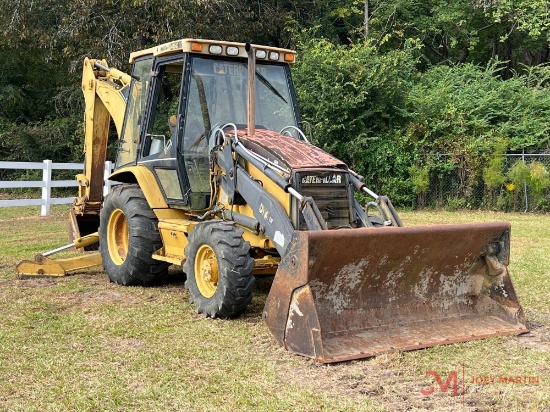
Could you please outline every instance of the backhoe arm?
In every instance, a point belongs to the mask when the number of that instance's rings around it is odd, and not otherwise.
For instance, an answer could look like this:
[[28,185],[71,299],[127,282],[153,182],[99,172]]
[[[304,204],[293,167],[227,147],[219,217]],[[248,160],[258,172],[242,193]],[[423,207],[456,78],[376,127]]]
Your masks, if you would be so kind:
[[108,62],[85,58],[82,79],[82,89],[85,100],[85,113],[84,117],[85,133],[84,151],[85,155],[84,172],[75,176],[78,182],[79,192],[70,214],[69,238],[72,240],[97,231],[99,224],[99,213],[103,199],[104,171],[111,119],[115,126],[117,134],[120,139],[125,113],[128,93],[131,81],[131,76],[116,69],[107,67]]
[[131,82],[131,76],[116,69],[107,67],[106,61],[101,61],[85,58],[82,79],[82,89],[85,100],[85,137],[84,150],[85,156],[84,173],[77,175],[79,186],[79,195],[74,207],[75,215],[98,214],[102,201],[104,165],[107,151],[110,121],[112,117],[118,136],[120,136],[126,107],[126,99],[125,94]]
[[96,251],[99,238],[97,231],[99,226],[99,213],[103,200],[104,171],[111,119],[112,119],[119,138],[121,134],[125,113],[128,92],[131,81],[131,76],[113,68],[109,68],[106,61],[101,61],[85,58],[81,88],[85,99],[85,113],[84,117],[85,131],[84,151],[85,155],[84,172],[76,176],[80,192],[70,212],[70,225],[69,232],[70,244],[36,256],[34,260],[24,260],[16,267],[20,276],[62,276],[71,271],[101,264],[101,255],[97,252],[64,259],[51,259],[50,255],[73,247]]

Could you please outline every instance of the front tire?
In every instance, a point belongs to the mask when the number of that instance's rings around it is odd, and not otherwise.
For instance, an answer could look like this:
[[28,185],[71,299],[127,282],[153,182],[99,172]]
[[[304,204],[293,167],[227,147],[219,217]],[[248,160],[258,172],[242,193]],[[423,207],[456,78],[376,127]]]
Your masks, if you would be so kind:
[[237,316],[243,313],[252,299],[252,291],[255,279],[251,274],[254,264],[254,260],[249,254],[250,244],[244,240],[242,236],[243,232],[231,222],[200,222],[189,235],[189,243],[184,252],[187,259],[184,264],[183,269],[187,276],[185,287],[189,290],[192,302],[196,308],[197,312],[212,318],[228,318]]
[[116,186],[106,198],[100,216],[99,236],[100,240],[100,251],[104,267],[110,281],[127,286],[148,285],[157,283],[166,277],[169,264],[152,258],[152,254],[162,246],[162,242],[158,228],[158,221],[139,186],[134,184],[122,184]]

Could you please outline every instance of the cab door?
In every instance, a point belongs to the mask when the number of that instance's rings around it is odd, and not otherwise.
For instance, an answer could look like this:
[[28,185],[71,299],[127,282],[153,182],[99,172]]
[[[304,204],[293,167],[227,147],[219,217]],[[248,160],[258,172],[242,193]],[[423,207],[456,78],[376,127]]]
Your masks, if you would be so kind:
[[180,130],[180,114],[181,96],[184,62],[184,56],[179,56],[157,60],[153,66],[151,85],[148,102],[145,112],[145,126],[141,131],[139,164],[145,165],[153,172],[168,204],[176,206],[187,206],[187,200],[183,186],[177,170],[178,166],[176,147]]
[[[186,190],[190,209],[195,210],[203,210],[209,207],[211,200],[211,188],[209,135],[212,129],[211,118],[211,102],[218,99],[212,87],[212,76],[204,75],[204,71],[200,64],[203,59],[193,56],[189,56],[184,83],[184,90],[185,96],[180,123],[182,127],[182,131],[178,147],[178,159],[180,176]],[[225,99],[219,99],[220,103],[227,106],[229,102]]]
[[121,168],[127,165],[136,163],[140,139],[140,132],[146,107],[147,98],[150,87],[153,59],[152,55],[135,60],[132,71],[132,80],[128,96],[123,127],[118,144],[115,169]]

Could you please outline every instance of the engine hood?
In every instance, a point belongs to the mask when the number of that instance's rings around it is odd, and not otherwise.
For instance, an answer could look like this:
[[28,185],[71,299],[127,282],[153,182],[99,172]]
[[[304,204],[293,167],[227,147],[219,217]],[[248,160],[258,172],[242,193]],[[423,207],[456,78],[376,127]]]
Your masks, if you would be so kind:
[[273,131],[261,129],[256,129],[256,136],[247,136],[246,131],[242,130],[238,130],[238,135],[241,141],[246,148],[272,161],[276,161],[285,165],[291,170],[317,168],[330,167],[328,168],[341,167],[347,168],[343,162],[314,145],[289,136],[283,135]]

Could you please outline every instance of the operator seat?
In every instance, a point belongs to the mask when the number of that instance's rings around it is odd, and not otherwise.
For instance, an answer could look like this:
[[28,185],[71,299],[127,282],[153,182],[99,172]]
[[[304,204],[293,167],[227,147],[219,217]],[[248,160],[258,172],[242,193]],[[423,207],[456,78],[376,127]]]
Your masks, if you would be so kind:
[[[157,154],[161,152],[165,149],[166,141],[166,136],[162,135],[154,136],[153,137],[150,148],[149,155]],[[170,138],[175,136],[176,133],[177,119],[176,115],[171,115],[168,120],[168,124],[170,132]]]

